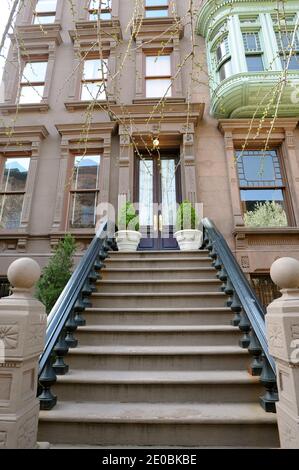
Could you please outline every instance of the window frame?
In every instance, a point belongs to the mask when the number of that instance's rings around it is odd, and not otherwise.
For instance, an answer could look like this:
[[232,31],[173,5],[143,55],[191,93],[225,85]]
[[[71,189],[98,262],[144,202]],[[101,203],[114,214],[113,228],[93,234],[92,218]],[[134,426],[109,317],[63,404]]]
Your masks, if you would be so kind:
[[[144,0],[144,15],[146,19],[163,18],[167,18],[171,15],[169,15],[170,11],[170,4],[169,0],[164,0],[168,3],[165,5],[161,5],[151,6],[147,5],[147,0]],[[167,15],[163,16],[158,16],[160,15],[154,16],[147,16],[147,12],[154,12],[156,11],[167,11]]]
[[[285,61],[284,52],[286,52],[286,60],[288,60],[290,49],[284,48],[280,35],[284,35],[288,34],[293,35],[293,31],[289,30],[291,29],[286,28],[286,30],[282,31],[277,31],[279,30],[275,29],[275,34],[277,45],[278,53],[280,58],[282,70],[285,66]],[[292,57],[296,60],[297,60],[297,68],[289,68],[288,71],[299,71],[299,34],[297,29],[294,46],[292,53]],[[283,46],[283,49],[280,47]]]
[[[21,195],[23,196],[22,207],[20,214],[20,222],[18,227],[9,228],[4,227],[0,230],[17,230],[21,228],[23,212],[24,212],[24,203],[26,194],[28,191],[28,180],[29,180],[32,161],[32,157],[30,153],[23,153],[25,154],[19,153],[21,154],[15,154],[5,155],[1,158],[0,167],[0,197],[10,196]],[[7,190],[2,187],[6,163],[9,160],[18,158],[25,158],[29,160],[28,170],[27,171],[26,182],[22,190]],[[0,217],[0,225],[2,221],[2,217]]]
[[[229,42],[229,33],[225,31],[224,35],[223,33],[217,38],[213,41],[212,49],[211,50],[214,58],[214,62],[215,72],[217,74],[218,84],[222,83],[225,79],[229,78],[232,74],[232,57]],[[221,71],[226,64],[230,63],[231,72],[229,76],[222,78],[221,77]],[[219,60],[217,57],[217,51],[222,44],[224,44],[227,51]]]
[[[89,0],[88,5],[88,13],[89,21],[95,21],[97,20],[91,17],[97,15],[101,21],[110,21],[112,18],[112,4],[113,0],[108,0],[108,1],[110,4],[111,5],[107,8],[101,8],[99,16],[99,9],[95,9],[91,8],[91,6],[92,0]],[[103,14],[109,14],[110,16],[110,18],[106,19],[102,19],[101,16]]]
[[251,147],[244,151],[240,148],[236,147],[234,151],[236,160],[236,172],[237,176],[240,199],[241,211],[243,216],[247,212],[245,207],[246,201],[242,201],[241,195],[241,191],[252,190],[281,190],[283,197],[283,207],[286,214],[288,224],[287,226],[289,227],[293,225],[292,208],[291,200],[289,190],[286,171],[283,160],[281,152],[279,148],[273,146],[267,151],[275,151],[278,160],[280,173],[282,181],[282,185],[280,186],[269,185],[259,186],[255,185],[251,186],[242,186],[240,183],[240,174],[238,168],[238,153],[242,153],[242,150],[246,155],[246,152],[264,152],[258,148],[254,148],[254,146],[249,146]]
[[[242,33],[242,37],[245,54],[245,60],[248,74],[249,73],[258,73],[265,72],[266,67],[265,64],[264,51],[262,45],[261,35],[261,31],[260,30],[250,31],[246,30],[242,30],[241,33]],[[247,57],[254,57],[252,56],[260,57],[261,61],[263,67],[262,70],[249,70],[248,64],[247,61]],[[246,46],[245,35],[249,35],[254,36],[257,38],[256,43],[256,47],[254,48],[247,48]]]
[[[29,57],[29,60],[25,61],[24,62],[20,84],[20,92],[18,97],[17,95],[18,104],[25,105],[26,105],[34,103],[42,103],[44,99],[44,95],[46,84],[47,73],[48,65],[49,63],[48,58],[32,58],[31,61]],[[23,75],[27,64],[32,64],[35,63],[44,63],[48,64],[46,65],[44,81],[31,81],[27,80],[23,81]],[[42,86],[43,88],[42,95],[40,101],[38,102],[33,101],[29,102],[21,102],[22,90],[24,88],[33,88],[33,89],[38,86]]]
[[[35,25],[41,24],[43,25],[47,24],[51,24],[55,23],[56,19],[57,12],[57,8],[58,0],[56,0],[56,9],[52,11],[38,12],[36,9],[38,5],[39,1],[40,0],[37,0],[36,3],[33,13],[32,22]],[[39,18],[50,17],[50,16],[54,17],[54,21],[50,23],[46,22],[45,24],[43,21],[37,21],[36,23],[36,19]]]
[[[105,93],[105,98],[103,99],[97,99],[96,101],[107,101],[108,99],[108,60],[109,60],[108,56],[104,57],[101,59],[97,57],[91,56],[90,57],[86,57],[83,61],[82,68],[82,72],[80,84],[80,101],[95,101],[95,99],[96,98],[92,98],[92,96],[87,100],[83,99],[82,96],[84,88],[84,84],[88,84],[88,83],[92,84],[101,83],[105,82],[106,84],[103,90],[104,95]],[[104,61],[106,65],[106,76],[104,72],[104,74],[103,78],[89,78],[84,78],[84,70],[85,64],[87,61],[91,61],[93,60]],[[103,70],[105,73],[104,69]]]
[[[166,98],[173,98],[173,74],[172,65],[173,67],[172,51],[163,51],[163,53],[159,53],[159,51],[144,51],[144,77],[145,87],[144,94],[146,99],[157,99],[165,97]],[[165,56],[169,57],[170,75],[147,75],[147,57],[160,57]],[[147,95],[147,82],[150,80],[169,80],[171,84],[170,88],[168,90],[169,96],[165,96],[165,94],[161,96],[149,97]]]
[[[103,157],[103,153],[97,152],[89,152],[85,154],[72,152],[70,156],[70,168],[69,172],[70,178],[70,186],[69,190],[67,207],[66,224],[69,230],[88,230],[92,229],[96,226],[97,220],[97,216],[96,209],[99,202],[100,193],[101,169]],[[76,189],[73,185],[73,177],[75,169],[75,159],[79,157],[84,158],[95,156],[99,157],[99,163],[97,171],[97,179],[95,188],[80,188]],[[95,223],[91,226],[79,226],[73,225],[72,208],[74,212],[75,207],[74,200],[74,196],[77,194],[94,194],[94,199],[95,203],[94,210],[94,221]]]

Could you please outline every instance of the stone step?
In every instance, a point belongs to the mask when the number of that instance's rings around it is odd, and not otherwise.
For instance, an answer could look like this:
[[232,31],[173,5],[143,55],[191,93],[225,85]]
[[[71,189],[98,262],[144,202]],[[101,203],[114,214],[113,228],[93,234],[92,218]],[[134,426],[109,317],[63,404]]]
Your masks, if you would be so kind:
[[227,296],[222,292],[201,292],[197,293],[193,292],[180,292],[154,293],[94,293],[91,297],[92,306],[102,308],[106,307],[113,308],[164,308],[170,308],[187,307],[191,308],[214,307],[222,307],[226,306]]
[[113,445],[141,446],[145,445],[160,446],[191,446],[202,447],[206,446],[217,447],[221,446],[242,447],[279,447],[275,415],[265,413],[258,404],[248,403],[221,404],[177,403],[125,403],[79,402],[71,401],[69,402],[58,402],[57,406],[49,412],[45,411],[40,412],[38,441],[49,441],[54,444],[59,443],[98,445],[108,446]]
[[139,293],[137,294],[146,293],[175,293],[180,291],[185,292],[220,292],[222,283],[217,279],[202,279],[198,280],[190,279],[160,280],[162,279],[154,280],[130,280],[101,280],[97,282],[97,289],[99,293]]
[[221,345],[232,346],[237,345],[241,335],[239,328],[226,325],[212,326],[184,326],[162,325],[106,325],[105,326],[91,325],[79,328],[76,333],[80,346],[122,345],[133,346],[158,346],[162,345],[175,346],[191,345],[198,346]]
[[216,279],[216,275],[217,271],[211,267],[197,268],[199,267],[181,268],[153,268],[149,269],[147,268],[114,268],[112,267],[103,269],[101,273],[103,280],[135,280],[135,279],[139,280],[174,279]]
[[79,346],[75,349],[70,349],[66,361],[69,365],[70,369],[99,370],[151,370],[155,371],[160,370],[199,370],[203,371],[212,370],[217,370],[221,367],[222,370],[247,370],[251,360],[247,350],[242,349],[238,346],[131,346]]
[[253,377],[245,371],[145,371],[124,371],[120,370],[114,371],[105,371],[71,370],[66,376],[58,376],[57,384],[53,388],[54,394],[58,396],[59,401],[71,400],[81,402],[91,401],[131,403],[137,402],[162,403],[173,402],[230,403],[241,402],[256,403],[258,399],[264,392],[258,377]]
[[157,268],[165,269],[170,268],[184,268],[195,267],[199,268],[210,267],[212,266],[212,262],[211,258],[207,256],[194,257],[178,257],[180,256],[172,257],[145,257],[147,258],[129,256],[125,257],[118,257],[114,257],[108,258],[104,261],[107,268],[144,268],[148,269]]
[[158,251],[153,250],[151,251],[146,251],[127,252],[113,251],[109,252],[109,258],[116,258],[118,259],[123,258],[127,259],[128,258],[137,258],[141,259],[152,258],[159,258],[157,259],[165,258],[169,259],[170,258],[191,258],[189,257],[196,258],[200,258],[209,256],[209,250],[183,251],[178,250]]
[[233,317],[232,311],[228,307],[198,308],[163,308],[123,308],[90,308],[85,310],[84,316],[88,324],[99,325],[125,324],[126,325],[177,325],[229,325]]

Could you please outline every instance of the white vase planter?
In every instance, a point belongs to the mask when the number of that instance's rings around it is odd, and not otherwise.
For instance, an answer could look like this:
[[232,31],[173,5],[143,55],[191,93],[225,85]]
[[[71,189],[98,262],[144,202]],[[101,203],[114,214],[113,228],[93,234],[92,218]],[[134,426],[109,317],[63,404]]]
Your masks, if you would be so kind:
[[136,251],[140,242],[142,235],[140,232],[128,230],[121,230],[115,233],[115,237],[119,251],[126,251],[130,252],[132,251]]
[[193,229],[186,229],[176,232],[174,235],[177,241],[181,251],[193,251],[197,250],[201,247],[202,243],[203,236],[202,231]]

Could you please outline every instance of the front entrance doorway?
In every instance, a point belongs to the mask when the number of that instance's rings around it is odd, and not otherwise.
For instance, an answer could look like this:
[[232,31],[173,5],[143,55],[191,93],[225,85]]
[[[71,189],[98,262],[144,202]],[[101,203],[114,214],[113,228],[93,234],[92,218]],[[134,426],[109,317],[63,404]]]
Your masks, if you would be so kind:
[[139,205],[140,230],[143,236],[138,250],[173,250],[178,249],[177,243],[173,236],[175,231],[177,204],[181,202],[181,184],[179,158],[178,153],[165,151],[155,153],[150,156],[146,155],[136,156],[135,175],[135,192],[135,200]]

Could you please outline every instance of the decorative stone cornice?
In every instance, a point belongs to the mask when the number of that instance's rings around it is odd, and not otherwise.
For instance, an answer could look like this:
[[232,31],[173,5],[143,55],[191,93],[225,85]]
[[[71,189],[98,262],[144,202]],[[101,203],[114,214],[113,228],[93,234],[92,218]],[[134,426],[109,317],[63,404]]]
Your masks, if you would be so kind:
[[29,54],[48,54],[52,47],[58,46],[62,43],[61,30],[61,26],[58,24],[46,24],[41,26],[39,25],[35,25],[17,26],[14,34],[10,36],[13,43],[16,43],[20,45],[20,53],[25,56]]
[[82,21],[76,22],[75,26],[75,30],[68,31],[73,42],[80,48],[81,52],[93,50],[91,51],[94,52],[98,50],[98,39],[100,34],[102,44],[104,49],[106,47],[110,48],[115,47],[118,42],[122,39],[122,35],[121,28],[119,20],[114,20],[109,20],[101,21],[101,28],[99,33],[98,27],[98,23],[95,21]]
[[56,125],[56,128],[62,138],[62,148],[66,152],[72,151],[74,152],[88,149],[98,151],[104,149],[104,153],[110,154],[111,140],[111,136],[116,132],[117,126],[117,122],[101,122],[99,123],[93,123],[87,126],[82,123],[76,124],[66,124]]
[[140,40],[144,41],[153,40],[159,40],[159,42],[176,38],[181,39],[184,35],[184,28],[182,25],[180,18],[172,18],[169,17],[165,18],[139,18],[136,20],[137,24],[136,28],[137,30],[136,35],[131,28],[131,31],[135,40]]
[[[272,119],[268,119],[264,120],[260,128],[261,122],[259,119],[250,120],[252,119],[225,119],[219,121],[219,129],[223,134],[227,138],[235,145],[244,144],[244,140],[247,136],[251,143],[255,142],[258,144],[265,141],[269,136],[269,131],[272,127]],[[285,139],[290,137],[297,125],[299,120],[298,118],[276,118],[274,127],[271,132],[269,143],[280,145]],[[251,129],[250,133],[248,135],[249,129]]]
[[186,124],[187,118],[190,123],[197,125],[202,119],[205,107],[204,103],[192,103],[189,105],[183,102],[162,102],[161,106],[157,105],[156,110],[152,103],[136,103],[132,105],[124,106],[119,106],[117,105],[110,107],[116,115],[122,116],[122,121],[128,121],[128,125],[130,122],[139,123],[147,123],[150,125],[156,121],[161,121],[161,112],[163,115],[163,121],[182,123]]
[[[249,11],[256,12],[268,12],[273,13],[273,0],[221,0],[217,1],[213,0],[206,0],[202,7],[200,8],[197,20],[196,28],[199,35],[206,37],[212,22],[214,25],[216,17],[222,9],[223,14],[223,19],[232,14],[238,13],[246,8],[248,14]],[[297,0],[288,0],[283,7],[287,10],[297,11],[298,7]]]
[[47,112],[49,109],[49,105],[50,104],[41,102],[42,103],[14,104],[1,104],[0,107],[0,113],[4,114],[5,115],[13,113],[13,114],[17,114],[27,112]]
[[46,138],[49,134],[45,126],[18,126],[14,128],[0,128],[0,153],[16,152],[16,150],[24,152],[32,152],[32,148],[36,149],[40,142]]

